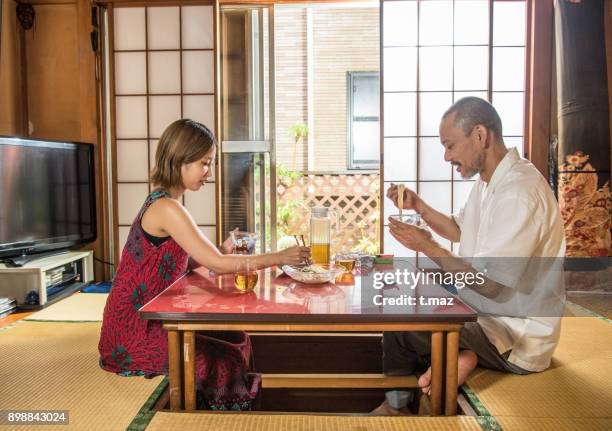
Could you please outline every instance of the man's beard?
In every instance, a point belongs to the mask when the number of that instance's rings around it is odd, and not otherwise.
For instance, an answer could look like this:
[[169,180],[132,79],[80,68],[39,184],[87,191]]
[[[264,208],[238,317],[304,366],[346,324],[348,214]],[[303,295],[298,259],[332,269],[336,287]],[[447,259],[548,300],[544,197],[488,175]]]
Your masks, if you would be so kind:
[[479,153],[476,158],[473,165],[469,167],[467,166],[464,167],[464,173],[461,174],[462,178],[466,179],[470,179],[476,175],[481,173],[484,168],[484,160],[485,158],[483,153]]

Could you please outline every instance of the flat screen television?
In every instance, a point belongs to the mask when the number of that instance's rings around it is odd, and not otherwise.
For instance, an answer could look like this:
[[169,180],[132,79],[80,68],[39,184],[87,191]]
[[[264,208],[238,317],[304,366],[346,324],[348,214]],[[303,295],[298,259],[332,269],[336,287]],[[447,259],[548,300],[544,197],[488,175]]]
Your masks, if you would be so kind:
[[19,265],[19,259],[6,259],[66,248],[96,240],[96,220],[93,145],[82,143],[27,139],[0,136],[0,259]]

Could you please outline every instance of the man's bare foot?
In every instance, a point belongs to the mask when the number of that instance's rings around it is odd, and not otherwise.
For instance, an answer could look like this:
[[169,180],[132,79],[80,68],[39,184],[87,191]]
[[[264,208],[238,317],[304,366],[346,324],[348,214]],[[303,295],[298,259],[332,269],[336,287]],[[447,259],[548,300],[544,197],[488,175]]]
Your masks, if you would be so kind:
[[[462,385],[467,379],[470,373],[476,368],[477,362],[477,356],[472,350],[462,350],[458,356],[458,380],[457,382],[458,386]],[[431,367],[429,367],[427,371],[418,379],[418,384],[424,394],[431,395]]]
[[396,409],[390,406],[386,400],[382,404],[369,413],[373,415],[388,416],[400,416],[411,415],[411,413],[407,407],[404,407],[400,409]]

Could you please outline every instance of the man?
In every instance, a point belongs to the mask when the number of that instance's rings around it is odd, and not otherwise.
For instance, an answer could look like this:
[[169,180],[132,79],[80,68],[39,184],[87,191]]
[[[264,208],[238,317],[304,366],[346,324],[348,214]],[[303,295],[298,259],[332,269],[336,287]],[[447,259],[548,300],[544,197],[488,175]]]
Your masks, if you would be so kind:
[[[543,371],[548,367],[559,337],[560,315],[546,314],[548,308],[565,294],[559,292],[559,278],[555,279],[551,290],[534,289],[524,276],[525,264],[516,264],[514,258],[563,257],[565,249],[562,220],[554,197],[545,179],[529,161],[520,158],[516,149],[508,150],[504,144],[500,117],[492,105],[480,98],[466,97],[453,104],[443,116],[439,128],[441,142],[445,149],[445,161],[450,162],[464,179],[479,176],[464,207],[456,215],[448,216],[432,208],[411,190],[404,189],[403,208],[418,211],[431,230],[451,241],[460,243],[458,257],[436,243],[429,231],[390,219],[390,232],[401,244],[432,259],[445,271],[473,271],[477,260],[495,261],[514,268],[504,271],[489,271],[485,285],[476,288],[481,301],[470,301],[469,289],[462,289],[459,296],[478,310],[488,300],[492,305],[485,316],[480,313],[477,322],[468,323],[461,332],[458,372],[458,385],[462,384],[477,365],[501,371],[520,374]],[[415,374],[421,365],[424,372],[418,380],[419,387],[428,395],[431,390],[431,367],[425,370],[430,349],[430,334],[420,332],[402,333],[384,333],[383,342],[385,374]],[[412,401],[412,392],[392,391],[387,393],[385,402],[372,413],[381,414],[407,414],[407,405]],[[495,311],[500,304],[513,303],[507,299],[523,295],[523,303],[542,305],[537,313],[527,314]],[[398,188],[393,185],[386,195],[398,206]]]

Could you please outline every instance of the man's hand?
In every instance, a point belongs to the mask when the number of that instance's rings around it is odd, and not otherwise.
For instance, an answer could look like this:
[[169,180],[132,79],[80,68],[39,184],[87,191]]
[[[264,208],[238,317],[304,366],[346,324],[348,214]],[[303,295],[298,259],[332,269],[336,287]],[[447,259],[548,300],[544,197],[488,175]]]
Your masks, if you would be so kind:
[[[407,188],[404,188],[403,205],[403,209],[414,210],[419,213],[421,213],[421,204],[422,202],[419,196],[413,191]],[[392,184],[387,192],[387,196],[394,204],[398,209],[398,185]]]
[[389,218],[391,235],[403,245],[408,248],[417,252],[421,252],[426,254],[440,247],[432,237],[431,231],[430,233],[429,230],[410,225],[391,218]]

